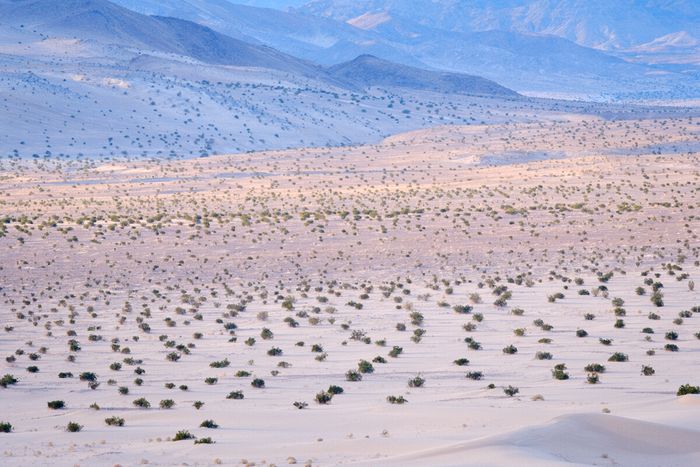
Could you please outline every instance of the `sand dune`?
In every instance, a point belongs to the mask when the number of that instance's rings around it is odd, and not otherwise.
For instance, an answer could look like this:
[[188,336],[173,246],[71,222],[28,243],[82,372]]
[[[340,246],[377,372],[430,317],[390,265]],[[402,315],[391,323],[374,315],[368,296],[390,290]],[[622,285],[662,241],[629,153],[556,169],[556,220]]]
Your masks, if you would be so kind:
[[[575,464],[584,465],[625,465],[648,466],[696,465],[700,462],[700,431],[686,429],[606,414],[575,414],[558,417],[543,425],[524,428],[512,432],[386,460],[396,465],[543,465]],[[685,398],[683,403],[695,406],[700,402],[700,397]]]

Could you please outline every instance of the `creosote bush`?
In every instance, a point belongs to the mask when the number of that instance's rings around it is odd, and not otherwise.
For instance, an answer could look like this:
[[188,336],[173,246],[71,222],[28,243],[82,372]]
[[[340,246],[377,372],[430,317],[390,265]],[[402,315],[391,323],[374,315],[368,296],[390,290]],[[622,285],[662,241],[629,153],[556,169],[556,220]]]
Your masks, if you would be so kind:
[[402,396],[395,396],[391,395],[386,397],[387,401],[391,404],[403,404],[408,402],[409,401]]
[[700,386],[693,386],[689,384],[683,384],[685,385],[681,385],[677,391],[677,396],[680,396],[690,394],[700,394]]
[[82,430],[83,426],[76,422],[72,422],[72,421],[67,424],[66,429],[67,432],[78,432]]
[[626,354],[619,352],[614,352],[608,359],[608,361],[613,362],[624,362],[628,361],[628,357]]
[[125,422],[124,418],[114,416],[105,419],[105,423],[109,426],[117,426],[121,427],[124,426]]
[[142,397],[137,399],[133,401],[133,405],[137,407],[144,408],[150,408],[151,405],[149,401]]
[[219,427],[218,423],[217,425],[213,420],[207,419],[209,420],[204,420],[200,425],[200,427],[204,428],[215,429]]
[[194,439],[194,437],[189,431],[185,430],[182,430],[177,432],[173,438],[173,441],[178,441],[190,439]]
[[65,405],[64,401],[60,400],[55,400],[47,402],[48,408],[56,410],[60,409],[64,409]]
[[413,378],[409,379],[408,384],[409,387],[416,388],[423,387],[425,383],[426,380],[419,375]]

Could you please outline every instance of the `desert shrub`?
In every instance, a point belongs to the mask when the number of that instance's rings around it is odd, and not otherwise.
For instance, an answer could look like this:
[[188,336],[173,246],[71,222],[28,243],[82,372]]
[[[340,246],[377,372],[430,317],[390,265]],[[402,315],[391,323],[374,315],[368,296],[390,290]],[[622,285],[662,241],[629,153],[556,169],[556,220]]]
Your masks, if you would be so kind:
[[419,375],[418,375],[413,378],[409,379],[408,384],[409,387],[416,388],[422,387],[425,383],[426,380]]
[[597,363],[592,363],[588,365],[583,369],[587,372],[596,373],[604,373],[606,370],[605,366],[601,364]]
[[110,364],[109,368],[114,371],[118,371],[121,370],[122,366],[122,364],[118,362],[113,362],[115,363]]
[[346,372],[345,376],[347,381],[355,382],[363,380],[362,379],[362,374],[359,372],[354,370],[350,370]]
[[565,371],[566,369],[566,365],[562,363],[563,364],[557,364],[552,371],[552,375],[554,379],[561,380],[568,380],[569,378],[569,374]]
[[175,402],[171,399],[165,399],[160,401],[159,405],[161,409],[171,409],[175,404]]
[[653,367],[645,365],[643,365],[641,369],[641,374],[645,376],[651,376],[655,374],[655,371]]
[[599,381],[599,377],[598,373],[589,373],[587,376],[587,383],[592,384],[597,384]]
[[663,307],[664,305],[663,299],[663,295],[660,291],[656,291],[651,295],[650,300],[656,307]]
[[214,442],[211,437],[204,437],[202,438],[196,439],[194,442],[194,444],[214,444]]
[[243,391],[237,390],[229,393],[226,398],[228,399],[239,400],[243,399],[244,397]]
[[263,328],[260,335],[262,339],[269,340],[267,339],[272,339],[274,336],[273,332],[269,329],[267,328]]
[[230,365],[230,361],[229,360],[225,358],[224,360],[216,361],[210,363],[210,367],[215,368],[224,368],[229,366]]
[[512,397],[517,394],[519,393],[519,388],[510,385],[504,388],[503,387],[503,391],[507,396]]
[[265,386],[265,381],[259,378],[256,378],[251,381],[251,386],[257,388],[264,388]]
[[613,362],[624,362],[628,361],[628,357],[626,354],[619,352],[614,352],[608,359],[608,361]]
[[179,353],[175,352],[171,352],[166,355],[166,359],[173,362],[177,362],[181,357],[181,356]]
[[150,408],[151,405],[149,401],[142,397],[142,398],[137,399],[132,402],[134,406],[142,408]]
[[552,341],[552,339],[548,338],[542,338],[538,340],[538,343],[545,344],[550,344]]
[[403,351],[402,347],[397,346],[393,346],[392,350],[389,352],[389,356],[395,358],[397,358]]
[[469,348],[473,350],[479,350],[482,348],[481,344],[477,341],[470,337],[468,337],[463,340],[468,344]]
[[217,424],[212,420],[208,419],[209,420],[204,420],[200,425],[200,427],[204,428],[208,428],[213,429],[218,428],[219,425]]
[[505,354],[510,354],[510,355],[514,354],[518,352],[518,350],[514,345],[510,345],[502,349],[502,352]]
[[67,432],[78,432],[82,430],[83,426],[77,423],[78,422],[72,422],[72,421],[67,424],[66,429]]
[[47,404],[48,408],[56,410],[60,409],[64,409],[65,405],[64,401],[60,400],[55,400],[47,402]]
[[293,403],[293,406],[300,410],[304,409],[308,407],[308,403],[299,401],[297,401]]
[[521,337],[525,335],[526,331],[526,329],[524,328],[518,328],[513,331],[513,332],[516,336]]
[[588,336],[588,332],[582,329],[578,329],[576,332],[576,336],[580,338],[582,338]]
[[7,388],[8,386],[17,384],[18,383],[18,379],[12,375],[10,374],[6,374],[1,378],[0,379],[0,384],[3,388]]
[[182,430],[177,432],[173,438],[173,441],[178,441],[190,439],[194,439],[194,437],[190,432],[185,430]]
[[465,377],[468,379],[475,380],[481,380],[483,377],[483,372],[479,371],[471,371],[467,373]]
[[380,356],[376,356],[372,361],[374,363],[378,363],[383,364],[387,363],[387,361],[384,357]]
[[670,331],[665,334],[665,338],[668,340],[677,340],[678,338],[678,333],[674,331]]
[[647,334],[654,334],[654,330],[652,328],[646,327],[644,328],[643,328],[641,332]]
[[36,366],[28,366],[26,370],[31,373],[35,373],[39,372],[39,368]]
[[0,422],[0,433],[9,433],[11,432],[13,428],[10,422]]
[[244,370],[240,370],[236,372],[235,376],[240,378],[241,377],[247,377],[251,376],[251,373],[248,371]]
[[677,395],[680,396],[690,394],[700,394],[700,386],[693,386],[689,384],[685,384],[680,386],[677,392]]
[[342,387],[335,385],[330,385],[327,391],[330,394],[336,395],[341,394],[345,391],[344,390]]
[[475,313],[472,318],[474,321],[478,322],[482,322],[484,318],[483,314],[481,313]]
[[664,348],[666,351],[677,352],[679,351],[679,347],[675,344],[669,344],[671,343],[664,345]]
[[360,360],[358,363],[358,372],[366,374],[370,374],[374,372],[374,368],[373,366],[369,361],[365,360]]
[[614,327],[617,328],[624,328],[625,326],[624,320],[620,319],[617,319],[615,322]]
[[469,305],[455,305],[454,307],[453,305],[453,310],[457,313],[462,314],[466,314],[470,313],[473,309],[473,307]]
[[595,319],[595,315],[591,313],[588,313],[584,314],[584,319],[588,321],[591,321]]
[[94,382],[97,380],[97,376],[95,373],[91,372],[82,372],[79,376],[80,381],[85,381]]
[[74,375],[70,372],[60,372],[59,374],[58,372],[58,377],[62,379],[68,378],[72,378],[73,376]]
[[391,404],[403,404],[409,401],[402,396],[395,396],[391,395],[386,397],[387,401]]
[[553,357],[551,353],[549,352],[538,351],[535,356],[536,359],[539,360],[551,360]]
[[119,417],[114,416],[105,419],[105,423],[109,426],[117,426],[121,427],[125,425],[125,421],[124,419]]
[[282,349],[281,349],[277,347],[273,347],[267,351],[267,355],[272,356],[278,356],[282,355],[283,352]]
[[602,345],[608,346],[612,344],[612,339],[606,338],[600,338],[599,341]]
[[315,401],[319,404],[324,405],[330,403],[333,397],[333,394],[325,391],[320,391],[322,392],[317,393],[315,397]]
[[217,383],[218,382],[218,378],[214,377],[208,377],[203,381],[208,385],[213,385]]
[[461,358],[454,360],[454,362],[453,363],[458,366],[465,366],[469,364],[469,360],[465,358]]

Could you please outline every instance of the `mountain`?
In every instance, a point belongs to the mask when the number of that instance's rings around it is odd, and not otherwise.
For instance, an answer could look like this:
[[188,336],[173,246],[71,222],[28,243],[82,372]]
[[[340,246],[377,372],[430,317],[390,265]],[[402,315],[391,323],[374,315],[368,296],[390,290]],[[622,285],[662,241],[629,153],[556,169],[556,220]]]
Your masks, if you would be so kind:
[[[691,3],[680,0],[643,0],[621,0],[642,25],[653,20],[653,15],[663,11],[669,19],[635,35],[618,16],[626,11],[615,2],[562,0],[313,0],[300,7],[283,10],[237,5],[231,0],[115,0],[122,5],[146,14],[172,16],[193,21],[244,41],[267,45],[288,54],[327,66],[348,62],[361,55],[370,55],[413,67],[482,76],[523,93],[538,95],[559,95],[587,99],[628,99],[697,96],[700,92],[695,64],[700,61],[692,32],[682,34],[684,40],[662,39],[672,45],[659,52],[654,39],[626,49],[621,47],[674,29],[673,25],[693,25],[692,15],[682,20],[671,6],[683,3],[690,14],[696,9]],[[607,14],[596,14],[596,5]],[[610,41],[612,35],[625,40]]]
[[[291,147],[330,146],[377,142],[392,134],[438,125],[484,123],[504,123],[521,114],[523,120],[539,110],[558,111],[548,102],[529,102],[516,96],[494,83],[475,77],[443,76],[414,68],[402,71],[415,77],[409,82],[397,75],[380,82],[370,76],[368,64],[354,63],[359,75],[345,74],[350,66],[329,69],[267,47],[233,38],[202,25],[180,18],[144,15],[103,0],[0,0],[0,157],[71,158],[110,159],[116,157],[189,157]],[[387,70],[401,66],[384,61],[378,65]],[[429,80],[444,80],[440,87],[430,86]],[[450,112],[438,111],[449,102]],[[497,98],[498,108],[488,108]],[[493,91],[496,95],[480,96]]]
[[369,55],[362,55],[351,61],[334,66],[329,69],[330,73],[342,80],[351,82],[362,88],[377,86],[384,87],[399,87],[448,94],[486,95],[506,97],[516,97],[517,93],[494,82],[480,77],[462,74],[430,71],[398,64]]
[[455,32],[472,32],[498,30],[530,34],[553,35],[572,41],[584,46],[608,50],[623,49],[647,43],[664,36],[682,31],[693,34],[700,30],[700,2],[693,0],[461,0],[424,1],[420,0],[313,0],[298,9],[312,15],[332,18],[351,23],[362,22],[361,18],[382,17],[381,24],[410,20],[422,25]]
[[371,32],[363,31],[341,21],[274,9],[235,4],[225,0],[113,0],[118,4],[137,12],[148,15],[166,16],[189,20],[209,27],[219,32],[248,42],[267,45],[281,51],[319,64],[328,65],[350,60],[364,53],[376,55],[419,67],[424,65],[409,54],[398,50],[383,42],[380,37]]
[[[590,98],[603,96],[607,98],[696,97],[700,94],[698,79],[700,53],[695,36],[700,29],[699,15],[700,2],[688,0],[472,0],[313,0],[293,11],[316,17],[329,18],[341,21],[367,33],[374,33],[392,48],[411,54],[414,58],[433,68],[480,75],[525,93],[545,94],[549,93]],[[656,46],[660,42],[673,45],[660,52]]]
[[57,2],[50,0],[0,0],[0,16],[2,23],[20,24],[27,29],[36,29],[45,34],[56,35],[151,51],[188,56],[206,63],[225,65],[266,68],[310,76],[318,76],[324,73],[320,68],[310,63],[285,54],[263,45],[252,44],[232,38],[199,24],[177,18],[143,15],[104,0],[64,0]]

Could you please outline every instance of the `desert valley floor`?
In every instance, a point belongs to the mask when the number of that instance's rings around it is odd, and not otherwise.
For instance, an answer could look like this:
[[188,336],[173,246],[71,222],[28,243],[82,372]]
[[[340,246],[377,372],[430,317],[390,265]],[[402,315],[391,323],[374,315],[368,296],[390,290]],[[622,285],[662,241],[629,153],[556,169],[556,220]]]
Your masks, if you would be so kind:
[[676,395],[681,385],[700,385],[700,229],[700,119],[693,117],[607,120],[599,117],[561,113],[534,122],[442,127],[397,135],[374,145],[260,152],[182,160],[3,159],[0,163],[0,304],[4,329],[0,330],[0,422],[12,425],[12,433],[0,433],[0,464],[5,465],[437,465],[700,465],[700,395]]

